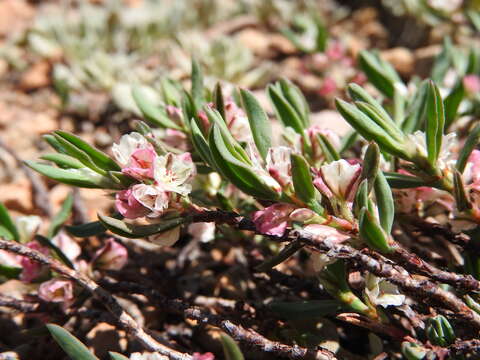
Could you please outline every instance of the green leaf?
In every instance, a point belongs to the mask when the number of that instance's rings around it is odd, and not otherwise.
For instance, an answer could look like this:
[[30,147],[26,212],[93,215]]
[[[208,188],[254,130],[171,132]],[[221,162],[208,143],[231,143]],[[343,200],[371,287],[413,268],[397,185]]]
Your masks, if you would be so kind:
[[298,241],[295,241],[285,246],[277,255],[276,255],[266,260],[256,267],[255,270],[258,272],[264,272],[269,270],[286,260],[296,253],[298,251],[304,247],[304,244]]
[[390,187],[400,189],[413,188],[423,186],[427,186],[427,184],[420,178],[413,176],[406,175],[398,173],[390,172],[384,172],[385,177],[387,180]]
[[225,334],[222,334],[221,337],[222,345],[225,358],[225,360],[244,360],[244,357],[240,349],[234,340],[229,336]]
[[379,170],[380,160],[380,150],[377,144],[372,141],[368,146],[365,153],[362,170],[361,177],[362,180],[365,179],[368,181],[368,189],[369,193],[372,188]]
[[96,165],[92,158],[84,151],[68,141],[64,139],[60,136],[56,134],[54,134],[57,140],[61,145],[64,150],[65,148],[65,154],[66,154],[78,160],[85,166],[91,169],[97,173],[102,175],[106,175],[107,171],[103,169]]
[[215,87],[213,95],[213,99],[215,103],[215,107],[223,119],[226,121],[226,117],[224,100],[222,88],[220,82],[217,82],[217,83]]
[[98,167],[105,170],[116,171],[120,171],[121,169],[119,165],[111,158],[106,154],[99,150],[94,148],[80,138],[70,133],[64,131],[58,130],[53,133],[61,137],[83,151],[89,156]]
[[55,150],[60,153],[66,154],[66,151],[61,145],[56,138],[56,137],[50,134],[46,134],[42,136],[45,141]]
[[427,336],[431,343],[438,346],[445,347],[455,342],[456,338],[454,331],[452,327],[446,318],[442,315],[438,315],[429,319],[426,329]]
[[413,96],[413,100],[408,107],[407,111],[407,115],[406,119],[402,122],[402,130],[406,133],[412,133],[423,128],[423,122],[426,110],[428,94],[428,90],[429,86],[428,80],[424,80],[420,85],[416,91],[415,95]]
[[305,128],[304,124],[302,120],[295,110],[283,95],[280,88],[271,84],[267,87],[267,92],[275,111],[277,118],[282,122],[285,127],[290,127],[303,136],[303,132]]
[[320,146],[327,162],[329,163],[335,161],[340,160],[340,156],[335,149],[326,136],[320,133],[318,134],[317,135],[317,139]]
[[409,155],[401,144],[393,139],[389,134],[365,114],[352,105],[340,99],[336,99],[336,105],[337,109],[350,125],[358,131],[366,140],[377,142],[382,149],[394,155],[405,159],[409,159]]
[[397,82],[401,83],[399,76],[390,64],[384,61],[377,55],[371,52],[365,50],[360,53],[359,62],[361,68],[367,76],[368,80],[381,92],[388,98],[392,99],[394,95],[394,87]]
[[391,189],[385,176],[382,171],[378,171],[376,179],[374,183],[375,198],[377,203],[379,218],[380,223],[384,231],[388,234],[390,234],[394,219],[395,212],[395,208],[394,201]]
[[199,154],[203,161],[211,166],[215,166],[208,144],[197,124],[193,118],[190,125],[191,127],[191,136],[193,145],[195,150]]
[[210,148],[214,161],[216,165],[226,177],[233,184],[245,193],[260,199],[271,200],[278,199],[278,193],[268,185],[257,175],[255,170],[246,164],[235,158],[227,147],[220,131],[219,127],[215,124],[212,129],[209,140]]
[[1,203],[0,204],[0,226],[7,230],[11,237],[7,240],[14,240],[18,242],[20,238],[18,231],[13,221],[8,212],[7,208]]
[[267,305],[270,310],[276,313],[281,317],[288,320],[299,320],[314,319],[335,314],[342,308],[337,300],[309,300],[307,301],[301,301],[287,302],[275,301]]
[[93,222],[85,223],[85,224],[69,226],[65,226],[66,231],[75,237],[79,237],[81,238],[99,235],[103,233],[107,230],[100,221],[95,221]]
[[420,360],[424,359],[427,353],[427,350],[423,347],[422,346],[412,342],[403,342],[401,347],[402,353],[405,357],[408,360]]
[[51,166],[31,161],[25,161],[26,165],[45,176],[62,183],[79,187],[90,188],[118,189],[118,187],[109,179],[94,172],[88,168],[74,169],[61,169]]
[[134,225],[112,217],[105,216],[98,214],[99,220],[107,229],[116,234],[129,238],[141,238],[146,237],[166,231],[174,228],[189,221],[189,219],[185,217],[181,217],[167,220],[160,222],[162,223],[147,225]]
[[272,145],[271,137],[272,133],[271,123],[266,114],[252,93],[244,89],[240,89],[241,96],[243,105],[246,111],[253,137],[257,148],[264,161],[267,156],[268,150]]
[[462,176],[459,172],[458,170],[454,172],[454,185],[453,194],[455,198],[456,204],[457,209],[460,211],[464,211],[472,208],[472,204],[466,191],[463,183]]
[[480,141],[480,125],[477,125],[469,134],[463,146],[460,150],[456,165],[457,170],[461,173],[463,173],[469,158],[472,152],[476,147]]
[[21,268],[0,264],[0,278],[3,277],[9,279],[18,279],[23,269]]
[[448,70],[451,66],[452,61],[451,58],[452,45],[450,37],[446,36],[444,40],[442,50],[435,58],[433,66],[431,73],[431,79],[437,83],[442,83],[445,76]]
[[74,265],[72,263],[68,258],[63,252],[63,251],[50,241],[51,240],[39,234],[35,234],[35,239],[42,245],[52,250],[56,258],[66,265],[72,269],[74,269]]
[[61,153],[56,153],[52,154],[47,154],[40,157],[40,159],[50,161],[54,163],[58,166],[62,168],[67,169],[72,168],[77,169],[85,167],[85,165],[81,162],[72,156]]
[[390,118],[384,118],[381,112],[378,112],[377,108],[370,104],[364,102],[358,101],[353,102],[357,108],[366,115],[372,120],[395,140],[401,142],[404,140],[404,136],[401,130],[397,126]]
[[164,110],[156,106],[149,101],[147,99],[142,93],[141,87],[134,87],[132,91],[132,96],[145,119],[154,125],[164,128],[169,128],[178,130],[182,130],[182,128],[172,121],[168,117]]
[[446,98],[444,102],[445,112],[445,127],[447,130],[457,117],[459,106],[464,97],[465,93],[464,87],[462,81],[458,81],[457,83]]
[[113,360],[128,360],[130,359],[121,354],[114,352],[109,352],[110,358]]
[[192,81],[191,90],[192,98],[197,109],[200,109],[202,106],[204,101],[203,92],[204,88],[203,87],[203,74],[200,66],[198,62],[195,58],[192,58],[191,69],[191,83]]
[[173,106],[180,107],[182,94],[181,91],[181,85],[174,80],[167,78],[161,78],[161,88],[163,96],[165,103]]
[[60,210],[55,216],[52,220],[47,234],[47,238],[51,238],[57,234],[61,227],[70,217],[72,212],[73,200],[73,194],[70,192],[64,201]]
[[353,146],[358,139],[359,135],[357,131],[353,130],[351,130],[348,134],[341,139],[341,146],[338,154],[342,154]]
[[428,154],[428,159],[431,164],[435,164],[437,160],[441,148],[443,132],[444,132],[445,118],[443,103],[438,87],[430,80],[429,85],[427,104],[427,114],[426,135],[426,139]]
[[361,209],[359,217],[359,229],[360,237],[366,242],[368,246],[382,253],[388,253],[392,251],[388,243],[388,236],[385,232],[380,226],[376,218],[375,218],[365,207]]
[[291,165],[292,177],[295,193],[299,199],[308,204],[316,203],[316,192],[313,183],[309,165],[302,155],[291,153]]
[[54,339],[62,348],[68,355],[72,360],[100,360],[90,352],[87,347],[83,344],[75,337],[69,332],[63,328],[57,325],[53,324],[45,325],[49,331]]
[[286,78],[279,79],[279,83],[282,93],[285,98],[294,109],[298,115],[301,119],[305,128],[306,128],[310,125],[309,114],[310,112],[308,104],[303,94],[299,88]]

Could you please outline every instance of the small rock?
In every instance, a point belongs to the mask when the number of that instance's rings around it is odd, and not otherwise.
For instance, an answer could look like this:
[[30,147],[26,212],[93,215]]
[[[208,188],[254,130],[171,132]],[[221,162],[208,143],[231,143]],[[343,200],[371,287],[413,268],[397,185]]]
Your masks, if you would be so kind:
[[391,63],[396,70],[403,76],[407,76],[411,75],[414,69],[415,59],[414,55],[409,49],[402,47],[393,48],[386,50],[382,51],[381,54],[382,58]]
[[47,61],[40,61],[31,66],[22,76],[19,85],[22,90],[32,90],[47,86],[51,84],[50,76],[51,64]]

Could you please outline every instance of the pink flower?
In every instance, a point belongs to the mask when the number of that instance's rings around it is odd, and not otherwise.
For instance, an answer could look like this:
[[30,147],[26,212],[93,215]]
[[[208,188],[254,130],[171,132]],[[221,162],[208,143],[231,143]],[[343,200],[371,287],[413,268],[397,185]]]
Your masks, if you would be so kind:
[[337,41],[335,41],[330,44],[326,50],[325,53],[329,59],[334,61],[337,60],[341,60],[345,55],[345,50],[341,43]]
[[58,303],[63,302],[67,307],[73,300],[73,285],[71,281],[68,280],[52,279],[42,283],[38,290],[38,295],[43,301]]
[[175,148],[182,151],[187,151],[189,147],[188,146],[188,140],[187,135],[183,132],[178,130],[172,129],[167,129],[163,140],[164,143],[173,148]]
[[251,133],[248,119],[244,111],[236,105],[233,101],[230,100],[225,103],[225,110],[226,122],[229,129],[232,135],[237,141],[242,142],[251,142],[253,139]]
[[132,192],[132,188],[130,188],[126,190],[119,191],[116,195],[115,205],[120,214],[126,218],[130,219],[134,219],[140,217],[145,216],[151,211],[145,207],[134,197]]
[[61,231],[52,239],[52,243],[58,247],[67,257],[67,258],[73,262],[75,261],[77,257],[81,254],[81,249],[77,242],[74,240],[63,231]]
[[[25,257],[21,257],[21,265],[23,269],[20,275],[20,279],[25,282],[31,282],[47,272],[48,268],[33,260],[29,258]],[[30,248],[39,252],[45,255],[49,255],[49,250],[36,241],[32,241],[24,245]]]
[[105,270],[119,270],[124,267],[128,260],[128,253],[126,248],[122,245],[117,242],[112,238],[109,238],[106,242],[104,246],[96,252],[92,261],[97,268]]
[[152,147],[146,147],[148,148],[139,149],[135,150],[131,155],[127,166],[122,169],[122,173],[126,175],[130,176],[138,180],[146,179],[152,179],[154,174],[153,165],[156,157],[156,153]]
[[282,236],[286,230],[290,214],[295,208],[294,206],[289,204],[283,203],[278,203],[268,207],[263,210],[255,212],[252,217],[253,220],[258,231],[264,234],[278,236]]
[[181,124],[182,120],[182,110],[179,108],[172,105],[167,105],[165,109],[168,116],[171,120],[177,124]]
[[193,360],[214,360],[215,358],[215,356],[211,353],[210,352],[201,354],[197,352],[193,354]]
[[316,224],[312,224],[304,227],[304,230],[315,235],[323,241],[327,240],[336,243],[336,244],[341,243],[350,238],[350,236],[332,227],[324,225]]
[[341,140],[337,133],[332,130],[316,125],[314,125],[307,129],[307,134],[310,139],[312,146],[313,158],[316,160],[323,160],[324,156],[322,148],[319,143],[318,138],[319,135],[323,135],[330,143],[335,149],[339,149],[341,145]]
[[282,146],[275,147],[269,148],[266,160],[267,169],[271,177],[277,181],[283,188],[287,186],[292,183],[291,170],[291,162],[290,158],[292,150],[288,147]]
[[318,91],[319,94],[323,96],[325,96],[332,95],[337,89],[337,85],[334,79],[330,77],[326,77],[323,82],[322,85]]
[[479,76],[470,74],[471,75],[466,75],[463,79],[463,84],[467,92],[471,94],[475,94],[479,92],[480,92],[480,78]]

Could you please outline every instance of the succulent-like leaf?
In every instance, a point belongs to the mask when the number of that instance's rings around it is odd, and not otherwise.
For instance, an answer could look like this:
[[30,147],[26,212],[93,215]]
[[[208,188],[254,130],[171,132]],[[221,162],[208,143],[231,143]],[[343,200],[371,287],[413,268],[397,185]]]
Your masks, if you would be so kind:
[[406,133],[412,133],[423,128],[424,119],[426,110],[428,94],[428,90],[429,86],[428,80],[424,80],[417,89],[413,97],[412,101],[408,106],[406,119],[402,123],[402,130]]
[[369,81],[381,92],[388,98],[393,98],[395,83],[400,82],[401,84],[401,79],[391,65],[372,52],[371,52],[365,50],[360,53],[359,60],[360,66],[367,76]]
[[326,162],[329,163],[335,161],[340,160],[340,156],[334,147],[325,135],[324,135],[320,133],[318,134],[317,135],[317,140],[322,150],[322,152],[325,157]]
[[379,171],[375,180],[374,185],[375,197],[377,204],[378,211],[380,224],[385,232],[390,235],[394,219],[395,210],[395,206],[393,197],[391,189],[385,176],[383,172]]
[[15,225],[15,224],[10,216],[6,207],[1,203],[0,204],[0,236],[5,236],[8,240],[12,240],[19,241],[20,237],[17,229]]
[[52,336],[55,340],[62,348],[68,355],[72,360],[99,360],[96,356],[91,353],[86,346],[82,343],[74,336],[69,332],[63,328],[57,325],[53,324],[48,324],[46,326]]
[[288,259],[298,251],[304,247],[303,243],[295,241],[285,246],[277,255],[276,255],[266,260],[256,267],[255,270],[258,272],[264,272],[269,270]]
[[62,169],[47,165],[31,161],[25,161],[25,164],[34,170],[52,179],[65,184],[79,187],[88,188],[118,189],[118,186],[108,178],[94,172],[90,168],[72,169]]
[[378,222],[378,221],[365,207],[361,209],[359,217],[359,232],[361,237],[368,245],[370,247],[382,253],[388,253],[392,251],[388,243],[389,241],[387,233],[384,231]]
[[107,230],[100,221],[91,222],[79,225],[69,226],[65,226],[67,232],[76,237],[84,238],[85,237],[95,236],[103,233]]
[[47,235],[48,238],[51,238],[57,234],[61,227],[70,217],[72,212],[73,200],[73,194],[69,193],[65,199],[60,210],[54,217],[51,222]]
[[165,231],[170,230],[180,225],[189,221],[189,219],[185,217],[181,217],[162,221],[161,223],[148,225],[134,225],[112,217],[105,216],[98,214],[99,220],[105,228],[116,234],[129,238],[141,238],[164,232]]
[[245,89],[240,89],[243,106],[246,111],[255,144],[261,156],[265,160],[269,149],[272,145],[271,137],[272,133],[271,123],[266,114],[252,93]]
[[224,355],[226,360],[244,360],[244,357],[240,349],[234,340],[229,336],[225,334],[222,334],[221,337],[222,344]]
[[413,188],[423,186],[428,186],[422,179],[415,176],[406,175],[398,173],[392,172],[383,172],[386,178],[390,187],[400,189]]
[[301,119],[306,129],[310,124],[309,117],[310,110],[307,102],[303,94],[300,89],[289,80],[285,78],[279,80],[280,87],[283,95],[294,109]]
[[459,172],[460,171],[455,171],[454,174],[454,187],[453,191],[456,203],[456,205],[459,211],[464,211],[472,208],[472,204],[468,196],[463,183],[462,176]]
[[445,120],[443,101],[438,88],[431,80],[429,86],[427,104],[427,108],[426,141],[428,153],[428,159],[431,164],[435,164],[439,155],[442,143],[442,137],[444,132]]
[[465,169],[466,165],[471,154],[480,141],[480,125],[477,125],[469,134],[463,146],[460,150],[456,165],[457,170],[461,173],[463,173]]
[[292,177],[295,193],[299,199],[306,203],[311,203],[315,202],[316,198],[316,193],[315,188],[313,184],[312,178],[309,166],[306,160],[301,155],[291,153],[291,165]]
[[192,57],[191,70],[191,81],[192,83],[191,88],[191,92],[192,98],[197,109],[201,108],[204,101],[203,90],[204,92],[203,78],[203,74],[200,65],[196,59]]
[[214,89],[213,95],[213,99],[215,103],[215,107],[223,119],[226,121],[226,116],[224,100],[222,88],[220,82],[217,82],[217,83]]
[[64,139],[83,151],[91,158],[95,165],[102,169],[112,171],[120,171],[121,169],[119,165],[111,158],[108,155],[97,149],[96,149],[84,141],[80,138],[70,133],[65,131],[58,130],[54,132],[54,134]]
[[365,179],[368,181],[368,190],[370,191],[373,187],[378,171],[379,173],[380,157],[380,150],[377,144],[373,142],[370,142],[365,153],[362,169],[361,178],[362,180]]
[[401,347],[402,353],[405,357],[408,360],[420,360],[424,359],[427,353],[427,350],[423,347],[415,343],[411,342],[403,342]]
[[52,154],[47,154],[40,157],[40,159],[46,160],[52,162],[61,168],[66,169],[74,168],[78,169],[86,166],[81,162],[72,156],[61,153],[54,153]]
[[428,338],[432,344],[439,346],[445,347],[455,342],[456,337],[454,331],[452,327],[446,318],[442,315],[438,315],[433,317],[428,320],[428,324],[426,328],[426,331]]
[[282,123],[285,127],[289,127],[293,128],[296,132],[302,135],[305,128],[304,123],[301,118],[295,110],[295,109],[282,94],[280,86],[277,86],[270,84],[267,89],[267,92],[275,111],[277,117]]
[[142,93],[141,87],[134,87],[132,91],[132,96],[145,119],[154,125],[164,128],[169,128],[179,130],[182,128],[176,124],[176,123],[169,119],[165,111],[151,103]]
[[278,194],[269,186],[256,174],[255,170],[246,164],[235,158],[227,147],[220,131],[219,127],[215,124],[213,126],[209,141],[211,153],[216,165],[227,178],[230,181],[241,190],[250,195],[260,199],[273,200],[278,198]]
[[447,130],[457,117],[459,106],[465,95],[465,90],[462,81],[458,81],[454,88],[453,88],[449,94],[445,99],[444,103],[445,111],[445,127]]

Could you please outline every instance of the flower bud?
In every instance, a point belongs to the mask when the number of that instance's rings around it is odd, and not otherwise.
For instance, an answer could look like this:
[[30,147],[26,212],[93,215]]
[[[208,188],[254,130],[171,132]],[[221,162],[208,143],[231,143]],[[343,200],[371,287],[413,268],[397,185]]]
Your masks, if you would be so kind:
[[96,252],[92,261],[95,267],[100,269],[107,270],[119,270],[124,267],[128,260],[128,253],[126,248],[122,245],[117,242],[112,238],[109,238],[106,242],[104,246]]
[[62,302],[68,306],[73,300],[73,285],[71,281],[67,280],[56,279],[52,279],[41,284],[38,290],[38,296],[43,300],[47,302],[61,303]]

